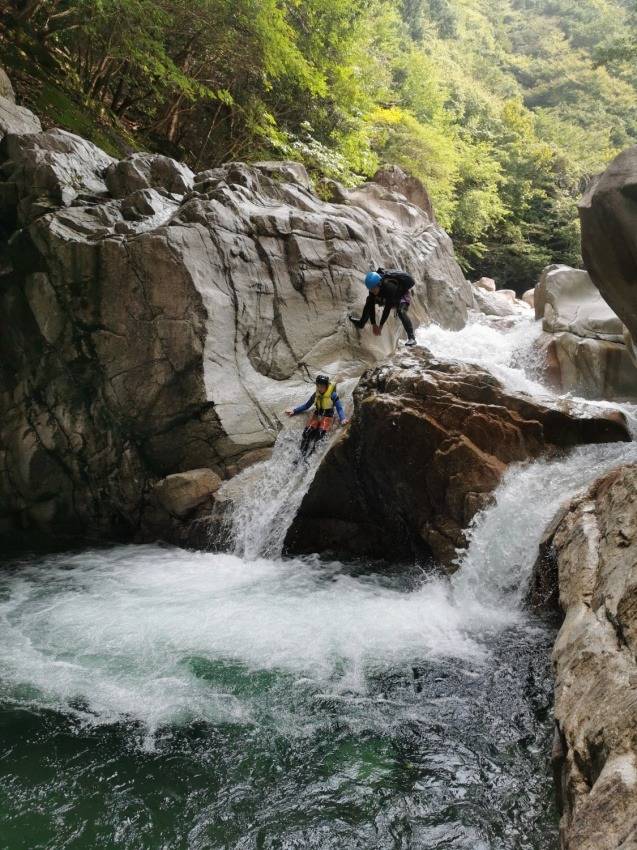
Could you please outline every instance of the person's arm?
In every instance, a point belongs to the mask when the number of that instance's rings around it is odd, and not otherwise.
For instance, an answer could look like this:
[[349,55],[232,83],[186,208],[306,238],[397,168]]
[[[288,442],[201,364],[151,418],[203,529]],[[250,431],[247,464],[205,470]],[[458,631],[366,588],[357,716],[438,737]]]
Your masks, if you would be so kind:
[[376,326],[376,298],[371,292],[366,299],[366,309],[368,309],[370,319],[372,326]]
[[315,394],[312,394],[307,402],[292,409],[286,411],[288,416],[294,416],[300,413],[307,411],[312,405],[315,399]]
[[386,301],[383,311],[380,322],[380,328],[383,327],[391,311],[393,305]]
[[314,402],[315,398],[314,392],[305,403],[294,408],[294,414],[302,413],[310,409],[310,408]]
[[395,283],[388,281],[383,281],[381,288],[381,293],[384,303],[384,307],[380,323],[380,328],[382,328],[390,314],[391,310],[398,306],[400,299],[400,295],[399,290]]
[[341,424],[346,424],[347,420],[342,404],[338,396],[336,390],[330,395],[335,407]]

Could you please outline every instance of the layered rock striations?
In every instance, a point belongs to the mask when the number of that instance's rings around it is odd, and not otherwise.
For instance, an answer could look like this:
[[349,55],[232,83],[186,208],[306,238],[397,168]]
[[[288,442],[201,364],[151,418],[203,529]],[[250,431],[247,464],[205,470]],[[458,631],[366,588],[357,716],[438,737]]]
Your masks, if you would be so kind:
[[622,421],[604,417],[580,418],[560,409],[506,391],[496,378],[477,366],[435,360],[427,350],[414,350],[364,374],[354,394],[355,412],[350,428],[335,441],[325,456],[287,535],[286,547],[292,552],[336,551],[342,555],[399,558],[431,555],[451,569],[459,547],[465,546],[465,530],[476,513],[487,504],[507,465],[551,451],[583,443],[630,439]]
[[168,475],[206,469],[223,478],[262,454],[275,440],[283,408],[308,396],[317,369],[354,382],[364,367],[390,354],[402,329],[392,317],[381,339],[356,331],[347,320],[348,310],[359,310],[366,295],[360,276],[377,265],[405,267],[418,281],[412,318],[462,328],[474,296],[454,258],[450,238],[425,212],[394,191],[373,182],[354,190],[340,189],[339,203],[326,203],[313,193],[305,169],[296,163],[231,164],[198,174],[167,157],[138,153],[118,162],[85,140],[58,129],[42,133],[36,118],[0,97],[0,221],[0,320],[4,329],[0,341],[0,533],[40,530],[48,534],[127,538],[139,531],[153,486]]
[[540,568],[546,584],[552,584],[565,618],[553,651],[556,686],[555,713],[557,728],[556,752],[561,810],[561,843],[564,850],[628,850],[637,846],[637,466],[631,465],[614,470],[602,478],[560,513],[544,545],[545,553]]

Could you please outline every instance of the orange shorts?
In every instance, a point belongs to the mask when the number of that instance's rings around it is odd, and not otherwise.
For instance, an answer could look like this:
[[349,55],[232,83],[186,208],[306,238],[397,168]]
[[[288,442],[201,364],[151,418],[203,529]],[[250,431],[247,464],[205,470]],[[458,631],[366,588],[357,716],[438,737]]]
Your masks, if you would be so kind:
[[329,431],[331,428],[333,420],[333,417],[328,416],[324,416],[320,417],[315,415],[314,414],[308,423],[306,427],[313,429],[319,429],[325,431]]

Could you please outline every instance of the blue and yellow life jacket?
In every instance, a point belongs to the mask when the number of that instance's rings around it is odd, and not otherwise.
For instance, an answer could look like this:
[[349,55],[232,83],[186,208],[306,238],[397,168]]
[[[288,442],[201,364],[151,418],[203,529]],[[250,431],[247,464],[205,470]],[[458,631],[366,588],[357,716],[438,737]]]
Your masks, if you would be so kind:
[[316,413],[325,416],[333,416],[334,403],[331,395],[336,391],[336,384],[330,384],[325,392],[321,393],[317,390],[315,397],[315,407]]

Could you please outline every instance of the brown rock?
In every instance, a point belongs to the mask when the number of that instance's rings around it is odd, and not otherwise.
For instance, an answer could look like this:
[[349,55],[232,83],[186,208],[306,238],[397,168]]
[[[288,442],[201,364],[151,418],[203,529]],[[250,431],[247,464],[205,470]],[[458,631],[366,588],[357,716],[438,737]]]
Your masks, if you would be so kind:
[[425,349],[396,357],[389,363],[365,374],[356,389],[354,418],[348,430],[334,442],[323,460],[287,536],[286,545],[291,552],[339,551],[340,555],[400,558],[431,554],[450,569],[457,549],[465,544],[464,531],[479,508],[487,504],[507,464],[537,456],[554,448],[586,443],[630,439],[625,425],[603,417],[582,419],[522,397],[507,393],[496,379],[479,367],[436,361]]
[[553,549],[551,571],[556,572],[560,606],[565,616],[553,653],[556,683],[554,708],[564,755],[560,761],[559,794],[562,803],[561,838],[563,850],[616,850],[637,847],[637,525],[637,466],[632,465],[613,470],[562,511],[545,543]]
[[496,284],[495,280],[487,277],[483,277],[475,282],[474,286],[475,286],[488,292],[496,292]]
[[209,500],[219,488],[222,482],[220,477],[210,469],[198,469],[170,475],[158,482],[153,489],[153,493],[163,508],[169,513],[181,518],[190,513],[203,502]]
[[398,193],[403,196],[411,203],[423,210],[429,217],[431,221],[435,221],[435,217],[432,204],[427,191],[422,182],[412,175],[406,173],[398,165],[384,165],[375,174],[372,180],[389,190]]

